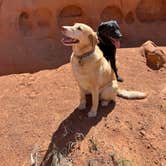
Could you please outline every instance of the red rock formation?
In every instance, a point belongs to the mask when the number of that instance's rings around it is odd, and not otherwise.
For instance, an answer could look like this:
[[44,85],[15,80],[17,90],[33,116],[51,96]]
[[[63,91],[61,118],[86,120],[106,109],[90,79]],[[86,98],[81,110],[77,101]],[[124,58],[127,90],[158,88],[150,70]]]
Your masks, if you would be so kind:
[[164,0],[141,0],[138,4],[136,11],[136,14],[138,18],[141,22],[148,22],[159,21],[166,20],[166,1]]
[[110,7],[106,7],[102,12],[100,17],[101,21],[106,21],[111,19],[115,19],[116,20],[120,23],[124,22],[123,21],[123,14],[120,8],[115,6],[108,6]]
[[142,56],[144,56],[146,59],[146,64],[151,68],[155,70],[159,70],[162,66],[163,67],[166,62],[166,53],[162,50],[164,49],[159,48],[155,43],[151,41],[149,41],[145,42],[140,48],[140,52],[141,50]]
[[159,45],[165,45],[166,33],[165,34],[166,22],[166,0],[138,0],[134,1],[128,0],[115,0],[111,1],[105,0],[100,1],[66,0],[57,1],[51,0],[35,0],[37,1],[29,0],[17,0],[13,1],[9,0],[0,0],[0,36],[1,34],[0,43],[0,75],[13,73],[26,72],[34,72],[43,69],[48,69],[57,67],[63,64],[69,60],[69,51],[61,45],[60,41],[61,35],[59,27],[63,25],[73,24],[75,22],[83,22],[89,24],[95,29],[100,22],[111,19],[117,19],[121,27],[123,33],[122,46],[137,46],[150,39]]

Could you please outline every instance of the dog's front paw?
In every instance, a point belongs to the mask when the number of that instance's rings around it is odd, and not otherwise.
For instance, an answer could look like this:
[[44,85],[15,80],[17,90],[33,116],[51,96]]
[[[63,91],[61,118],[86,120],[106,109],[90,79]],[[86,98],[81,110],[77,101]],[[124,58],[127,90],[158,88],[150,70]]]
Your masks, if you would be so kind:
[[88,117],[91,118],[98,116],[97,115],[97,111],[94,111],[92,108],[89,113],[88,111]]
[[109,103],[109,101],[107,101],[103,100],[102,102],[101,100],[101,104],[103,107],[107,107]]
[[122,77],[118,76],[117,77],[117,81],[119,82],[123,82],[124,80]]
[[86,107],[86,103],[84,102],[82,103],[80,103],[78,107],[79,110],[84,110]]

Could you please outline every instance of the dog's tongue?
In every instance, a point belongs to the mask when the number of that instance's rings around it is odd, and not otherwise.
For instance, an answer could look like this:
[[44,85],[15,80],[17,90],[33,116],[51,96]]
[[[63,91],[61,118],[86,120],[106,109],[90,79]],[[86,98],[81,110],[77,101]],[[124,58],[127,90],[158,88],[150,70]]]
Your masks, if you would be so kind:
[[68,37],[64,37],[63,40],[64,42],[68,43],[72,42],[72,39]]
[[113,44],[114,44],[116,48],[120,48],[120,41],[117,39],[112,38]]
[[116,48],[120,48],[120,41],[118,40],[115,41],[115,46]]

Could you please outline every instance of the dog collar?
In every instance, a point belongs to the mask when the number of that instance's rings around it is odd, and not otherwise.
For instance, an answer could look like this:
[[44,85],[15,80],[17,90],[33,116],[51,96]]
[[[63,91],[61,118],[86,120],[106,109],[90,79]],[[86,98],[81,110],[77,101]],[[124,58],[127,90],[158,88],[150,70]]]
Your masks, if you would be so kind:
[[94,51],[94,49],[86,53],[81,55],[81,57],[79,54],[79,56],[75,54],[74,55],[78,60],[79,64],[83,65],[81,64],[83,64],[82,61],[84,59],[87,57],[91,56]]

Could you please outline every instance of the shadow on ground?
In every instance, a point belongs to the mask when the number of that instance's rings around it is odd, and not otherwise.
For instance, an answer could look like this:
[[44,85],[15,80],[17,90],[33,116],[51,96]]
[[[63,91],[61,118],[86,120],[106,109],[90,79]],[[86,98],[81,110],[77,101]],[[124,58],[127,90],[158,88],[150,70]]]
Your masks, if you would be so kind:
[[76,142],[77,139],[79,139],[79,141],[84,139],[84,138],[88,133],[90,129],[94,126],[98,124],[102,118],[102,117],[106,117],[114,108],[115,107],[115,103],[111,102],[108,107],[104,107],[99,106],[97,118],[89,118],[88,119],[87,114],[90,109],[91,103],[91,96],[87,96],[87,109],[82,111],[76,109],[60,124],[58,129],[53,133],[51,142],[50,143],[48,147],[48,149],[40,165],[41,166],[50,166],[52,162],[54,153],[55,151],[60,153],[66,156],[67,155],[70,153],[70,147],[68,146],[72,145],[72,143]]

